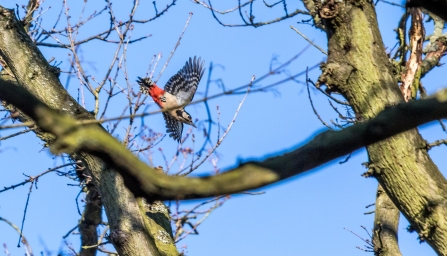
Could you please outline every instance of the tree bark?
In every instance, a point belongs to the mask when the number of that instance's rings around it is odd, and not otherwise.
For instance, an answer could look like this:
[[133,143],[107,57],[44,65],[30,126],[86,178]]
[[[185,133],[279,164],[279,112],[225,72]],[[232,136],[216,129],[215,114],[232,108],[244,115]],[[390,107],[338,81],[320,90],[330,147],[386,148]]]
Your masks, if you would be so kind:
[[[320,76],[318,82],[327,86],[329,90],[341,92],[348,101],[356,114],[358,120],[363,121],[374,117],[381,111],[387,107],[395,105],[404,100],[395,81],[393,67],[386,54],[378,27],[374,6],[369,1],[346,1],[340,2],[328,1],[317,7],[320,12],[316,12],[323,20],[328,37],[329,56]],[[416,128],[367,147],[370,162],[368,175],[376,177],[393,202],[409,221],[411,225],[418,233],[420,241],[427,241],[439,255],[447,255],[447,206],[444,200],[447,196],[447,190],[446,181],[428,155],[425,143]],[[324,9],[331,12],[324,13]]]
[[87,184],[84,189],[86,194],[86,204],[80,221],[79,222],[78,228],[81,235],[81,248],[79,254],[81,256],[92,256],[96,255],[97,251],[98,237],[98,233],[97,229],[99,224],[101,224],[102,220],[102,203],[99,195],[95,187],[91,184]]
[[[299,149],[280,157],[268,159],[262,163],[249,163],[239,168],[239,172],[228,172],[217,177],[194,179],[156,175],[133,156],[122,154],[123,159],[115,160],[112,156],[121,156],[125,147],[118,147],[118,152],[94,151],[92,145],[82,144],[82,138],[68,136],[64,145],[84,146],[118,166],[122,176],[91,154],[73,149],[75,159],[81,159],[87,167],[100,194],[111,226],[111,240],[121,255],[152,255],[165,254],[161,244],[167,244],[175,249],[166,235],[147,230],[148,222],[145,216],[155,216],[147,213],[152,207],[137,199],[124,185],[127,173],[130,178],[139,178],[140,185],[144,185],[148,196],[155,192],[161,194],[167,191],[171,197],[185,196],[174,188],[181,188],[189,196],[210,196],[216,193],[234,192],[256,179],[259,186],[287,178],[310,169],[334,158],[338,155],[332,151],[330,156],[314,153],[326,146],[324,138],[333,138],[337,145],[349,145],[353,150],[380,138],[369,135],[383,134],[382,128],[387,126],[378,122],[372,131],[367,131],[356,141],[350,141],[345,137],[337,137],[337,134],[349,135],[349,131],[363,131],[367,125],[359,124],[337,133],[326,133],[316,139],[307,152]],[[388,106],[393,106],[403,100],[395,80],[392,66],[387,58],[380,35],[373,6],[368,1],[320,2],[305,1],[306,5],[312,3],[312,12],[319,27],[326,30],[329,40],[329,57],[318,82],[327,86],[330,90],[339,91],[348,99],[360,122],[374,117]],[[416,130],[414,129],[368,147],[370,162],[368,174],[377,178],[386,192],[418,232],[422,240],[426,240],[440,255],[447,255],[445,240],[447,232],[445,199],[447,194],[446,181],[427,154],[426,144]],[[0,53],[20,85],[24,87],[46,104],[78,119],[92,119],[91,115],[74,101],[62,87],[51,68],[15,18],[12,11],[0,7]],[[62,140],[63,135],[71,135],[62,127],[51,127],[46,130],[52,131],[58,140]],[[72,122],[67,127],[82,133],[84,126],[78,129],[79,125]],[[301,153],[308,154],[320,162],[297,157]],[[190,184],[199,185],[204,188],[201,195],[195,194],[197,187]],[[160,227],[167,233],[165,225],[161,223]],[[242,180],[245,184],[239,182],[241,175],[245,175]],[[69,145],[67,139],[76,139]],[[53,117],[40,117],[48,121]],[[174,185],[173,180],[182,181]],[[46,139],[51,143],[54,137]],[[95,126],[96,131],[102,129]]]
[[[56,139],[50,146],[50,151],[55,154],[79,152],[87,152],[101,159],[122,175],[123,181],[131,192],[138,197],[146,197],[149,201],[160,200],[172,200],[201,198],[232,194],[274,183],[304,172],[361,148],[375,143],[428,122],[447,117],[447,88],[426,99],[401,104],[383,111],[376,117],[363,123],[356,124],[339,131],[327,131],[320,134],[308,143],[288,153],[268,158],[261,162],[250,162],[244,163],[229,171],[217,175],[192,178],[194,177],[171,176],[150,167],[141,161],[120,142],[91,120],[79,121],[50,108],[23,88],[0,79],[0,98],[5,99],[36,121],[36,125],[53,135]],[[423,147],[430,148],[429,143]],[[371,175],[369,170],[365,175]]]
[[[87,174],[91,176],[94,184],[100,194],[107,216],[111,232],[110,238],[117,251],[121,255],[179,255],[172,238],[172,231],[170,234],[160,226],[148,226],[144,224],[151,216],[139,207],[137,200],[130,191],[126,188],[120,175],[101,161],[100,159],[89,154],[80,152],[72,155],[75,159],[80,159],[87,168]],[[13,11],[0,6],[0,55],[17,81],[18,85],[25,88],[43,102],[52,108],[57,109],[79,120],[94,119],[92,115],[75,101],[61,85],[54,68],[50,66],[39,50],[31,40],[20,22],[16,18]],[[42,133],[39,137],[50,145],[54,140],[54,135]],[[159,231],[167,233],[171,239],[160,239],[151,235]]]
[[373,242],[375,255],[386,256],[398,256],[402,255],[399,249],[398,242],[398,228],[400,213],[397,208],[379,184],[377,191],[377,197],[375,205],[375,215],[373,231]]

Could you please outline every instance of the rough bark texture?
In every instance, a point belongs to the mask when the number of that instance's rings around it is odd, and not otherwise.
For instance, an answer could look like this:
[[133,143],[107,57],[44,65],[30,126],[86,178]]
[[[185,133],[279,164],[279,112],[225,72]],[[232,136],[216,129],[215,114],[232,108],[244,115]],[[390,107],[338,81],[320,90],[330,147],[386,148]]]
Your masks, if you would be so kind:
[[375,205],[375,216],[373,232],[373,237],[374,251],[376,255],[385,256],[398,256],[402,255],[399,249],[397,236],[398,232],[398,228],[400,212],[399,211],[383,189],[379,183],[377,191],[377,197]]
[[[326,84],[330,90],[339,91],[346,97],[356,113],[360,121],[372,118],[388,106],[392,106],[403,100],[396,83],[392,67],[386,55],[379,31],[373,6],[367,1],[355,1],[337,2],[332,0],[325,3],[306,1],[319,26],[327,31],[329,40],[329,57],[326,65],[321,67],[323,72],[319,80],[319,84]],[[445,199],[447,195],[446,181],[426,153],[426,144],[415,129],[368,147],[370,162],[368,175],[376,177],[386,192],[418,232],[421,239],[426,240],[440,255],[447,255],[447,247],[446,242],[447,232]],[[121,255],[173,255],[177,253],[167,226],[165,211],[155,203],[148,205],[134,197],[124,185],[123,177],[92,155],[81,152],[74,155],[74,159],[81,159],[87,167],[104,205],[108,216],[111,232],[110,238]],[[47,63],[14,16],[14,12],[0,7],[0,54],[21,86],[25,88],[46,104],[78,119],[92,119],[91,115],[74,101],[61,86],[52,68]],[[196,189],[188,185],[194,182],[207,187],[210,192],[220,191],[221,187],[226,189],[234,185],[227,182],[218,182],[220,177],[230,177],[236,182],[240,176],[235,172],[228,172],[216,178],[190,180],[180,177],[176,177],[182,184],[172,184],[173,177],[163,178],[158,188],[162,193],[165,187],[184,185],[185,189]],[[281,158],[271,159],[262,166],[267,167],[272,166],[274,173],[264,168],[263,173],[271,176],[269,183],[296,175],[297,159],[296,152]],[[147,166],[136,168],[138,161],[127,161],[121,171],[126,170],[134,177]],[[341,136],[337,142],[355,144],[359,147],[370,141],[371,137],[365,136],[353,142]],[[260,173],[254,171],[256,164],[248,164],[241,167],[243,173]],[[77,129],[72,121],[70,128],[81,133],[72,140],[81,141],[83,128]],[[385,132],[379,130],[386,125],[376,125],[374,130],[369,134],[380,134]],[[142,179],[150,182],[140,182],[148,187],[147,192],[155,185],[151,179]],[[353,131],[362,125],[357,125],[345,130]],[[322,143],[318,146],[313,145],[316,152],[321,148]],[[341,133],[326,133],[325,136],[333,136]],[[149,170],[138,177],[151,174]],[[282,176],[275,174],[284,169]],[[258,175],[247,176],[256,180]],[[107,159],[117,155],[109,154]],[[210,186],[214,182],[220,186]],[[67,134],[59,134],[59,141],[63,135]],[[48,138],[49,143],[55,137]],[[153,226],[152,221],[158,224]]]
[[98,237],[97,227],[102,221],[102,205],[100,197],[97,190],[92,184],[88,184],[85,188],[86,198],[86,203],[83,214],[78,226],[81,237],[81,249],[79,253],[80,256],[92,256],[96,255],[97,251]]
[[[327,85],[330,90],[341,92],[348,100],[360,121],[372,118],[385,108],[397,104],[403,100],[394,77],[393,68],[386,54],[378,27],[374,8],[369,1],[348,1],[338,2],[328,1],[324,5],[331,5],[332,14],[330,18],[325,20],[328,37],[329,56],[326,65],[322,68],[323,72],[319,79],[319,83]],[[428,155],[425,142],[415,128],[386,140],[367,147],[370,161],[370,170],[368,174],[377,178],[379,182],[395,204],[410,222],[412,226],[419,234],[420,239],[426,241],[441,255],[447,255],[447,208],[444,200],[447,196],[446,181]]]
[[171,200],[201,198],[231,194],[256,188],[276,182],[304,172],[361,148],[381,141],[425,123],[447,117],[447,89],[438,92],[432,97],[407,103],[402,103],[383,111],[376,117],[367,121],[349,127],[339,131],[327,131],[320,134],[308,143],[288,153],[268,158],[261,162],[252,162],[244,163],[229,171],[217,175],[194,178],[178,176],[170,176],[150,167],[141,161],[121,143],[94,122],[79,121],[50,108],[44,103],[24,89],[8,82],[0,79],[0,99],[5,99],[31,118],[36,121],[36,125],[53,134],[56,139],[50,146],[50,151],[55,154],[78,152],[87,152],[101,159],[120,174],[126,187],[135,195],[147,198],[151,202],[158,199]]
[[[125,186],[121,177],[113,170],[108,167],[99,159],[83,152],[72,156],[83,161],[87,168],[88,174],[92,176],[93,184],[97,187],[104,205],[110,226],[112,242],[120,255],[179,255],[171,238],[169,243],[150,236],[154,231],[146,229],[145,222],[149,216],[140,209],[135,198]],[[25,88],[39,99],[52,108],[57,109],[77,119],[93,119],[92,115],[75,101],[60,84],[54,69],[47,62],[25,31],[22,25],[16,18],[13,10],[6,9],[0,6],[0,54],[20,86]],[[54,137],[38,136],[48,143],[52,142]],[[159,230],[160,226],[147,228]]]

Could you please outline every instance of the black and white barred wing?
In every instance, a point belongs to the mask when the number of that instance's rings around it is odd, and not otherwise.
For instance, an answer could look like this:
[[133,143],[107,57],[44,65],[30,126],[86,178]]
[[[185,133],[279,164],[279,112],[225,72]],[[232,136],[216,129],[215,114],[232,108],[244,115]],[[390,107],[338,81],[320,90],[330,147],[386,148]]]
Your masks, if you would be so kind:
[[199,83],[204,73],[204,60],[202,63],[200,58],[196,59],[196,55],[193,60],[189,58],[185,65],[178,73],[171,77],[163,89],[176,97],[179,105],[185,105],[191,102],[194,96],[197,89]]
[[168,114],[164,112],[162,113],[166,123],[166,126],[167,130],[166,130],[170,137],[179,142],[180,142],[183,128],[183,123],[177,120]]

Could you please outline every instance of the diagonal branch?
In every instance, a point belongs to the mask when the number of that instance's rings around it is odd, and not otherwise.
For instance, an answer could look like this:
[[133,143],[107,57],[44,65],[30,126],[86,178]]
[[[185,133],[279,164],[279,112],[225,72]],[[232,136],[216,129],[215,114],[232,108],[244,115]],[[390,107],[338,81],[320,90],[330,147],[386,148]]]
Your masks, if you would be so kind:
[[56,154],[60,153],[87,152],[100,158],[113,167],[123,176],[125,185],[137,196],[143,196],[151,200],[184,199],[201,198],[234,193],[257,188],[277,182],[305,172],[360,148],[377,142],[425,123],[447,117],[447,89],[439,92],[434,97],[408,103],[402,103],[383,111],[376,117],[365,122],[354,125],[340,131],[327,131],[318,135],[308,143],[288,153],[279,156],[268,158],[261,162],[250,162],[242,164],[235,168],[220,175],[198,178],[171,176],[159,172],[143,163],[117,140],[108,133],[95,124],[79,125],[77,121],[50,108],[25,90],[8,82],[2,81],[0,85],[0,98],[14,105],[33,119],[40,128],[55,135],[56,139],[49,149]]

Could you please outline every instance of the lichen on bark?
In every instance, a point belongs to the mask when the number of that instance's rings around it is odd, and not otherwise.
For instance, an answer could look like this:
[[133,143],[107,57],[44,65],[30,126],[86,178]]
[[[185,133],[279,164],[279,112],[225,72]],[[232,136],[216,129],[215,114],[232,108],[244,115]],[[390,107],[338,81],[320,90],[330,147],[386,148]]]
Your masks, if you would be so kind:
[[[403,98],[397,84],[392,65],[386,54],[377,22],[376,15],[373,4],[369,2],[358,3],[354,5],[349,1],[345,1],[345,8],[341,9],[336,18],[324,21],[327,25],[329,57],[318,81],[320,85],[327,85],[331,90],[340,92],[349,102],[356,115],[358,120],[366,120],[374,117],[385,108],[402,102]],[[429,156],[424,146],[424,141],[416,128],[367,147],[369,161],[377,170],[374,175],[395,204],[417,231],[420,239],[426,241],[441,255],[447,255],[447,246],[445,242],[447,237],[447,226],[445,222],[447,214],[447,209],[441,198],[447,198],[446,180]]]
[[[95,119],[92,115],[72,98],[60,83],[58,76],[26,32],[22,24],[15,16],[14,11],[0,6],[0,55],[10,70],[17,85],[25,88],[45,104],[64,113],[78,120]],[[164,249],[165,253],[160,253],[154,240],[148,235],[150,231],[144,223],[144,219],[151,217],[141,213],[134,196],[125,186],[120,175],[98,158],[84,152],[78,152],[71,155],[74,159],[81,160],[86,167],[86,174],[92,177],[93,183],[99,193],[106,212],[110,227],[112,233],[121,233],[125,238],[125,242],[113,244],[120,255],[178,255],[175,245],[171,244],[169,249]],[[36,132],[39,137],[51,146],[55,139],[48,134]]]

